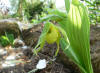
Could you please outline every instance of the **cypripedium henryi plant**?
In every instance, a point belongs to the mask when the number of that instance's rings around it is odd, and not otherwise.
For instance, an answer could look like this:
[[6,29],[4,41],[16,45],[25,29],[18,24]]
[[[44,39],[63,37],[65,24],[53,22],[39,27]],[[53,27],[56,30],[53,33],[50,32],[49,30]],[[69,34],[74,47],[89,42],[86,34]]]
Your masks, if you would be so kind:
[[[51,22],[47,22],[45,23],[41,36],[40,37],[39,41],[38,42],[37,46],[35,47],[34,51],[36,55],[43,47],[46,41],[48,44],[53,44],[53,43],[56,43],[57,44],[57,51],[56,51],[55,56],[57,56],[57,54],[59,50],[59,40],[60,40],[60,37],[61,36],[60,33],[58,29],[54,24],[51,23]],[[36,51],[36,48],[38,48]],[[40,47],[39,47],[40,46]],[[39,47],[39,48],[38,47]]]
[[[48,12],[49,14],[48,16],[41,19],[41,21],[52,20],[56,21],[57,23],[58,21],[59,26],[56,26],[50,23],[46,23],[44,27],[45,31],[44,29],[41,35],[38,43],[36,47],[35,46],[35,50],[39,44],[40,45],[40,49],[44,47],[43,46],[46,40],[49,44],[56,42],[59,46],[59,42],[60,44],[62,49],[65,54],[76,64],[77,64],[80,69],[81,73],[93,73],[92,64],[91,65],[90,49],[90,23],[89,21],[87,8],[81,3],[80,4],[79,0],[75,0],[69,1],[71,0],[65,0],[65,4],[66,10],[68,12],[61,12],[57,10],[50,10],[49,8]],[[63,36],[64,37],[61,37],[59,31],[60,31]],[[51,38],[53,40],[48,40]]]

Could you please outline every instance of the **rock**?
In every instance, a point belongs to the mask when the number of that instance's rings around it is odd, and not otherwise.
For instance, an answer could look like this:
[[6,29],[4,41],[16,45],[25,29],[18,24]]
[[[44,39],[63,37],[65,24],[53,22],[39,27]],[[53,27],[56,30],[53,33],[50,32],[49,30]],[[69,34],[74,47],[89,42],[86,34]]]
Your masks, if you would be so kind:
[[18,25],[16,20],[4,19],[2,20],[0,20],[0,35],[4,35],[5,33],[6,32],[14,34],[15,37],[18,37],[19,36],[21,32]]
[[14,40],[14,47],[21,47],[25,45],[25,44],[22,40],[17,38],[17,39]]
[[26,45],[31,46],[35,45],[36,44],[41,33],[42,27],[41,25],[34,25],[32,28],[23,30],[22,33],[23,39]]
[[23,53],[26,57],[27,55],[29,59],[32,57],[33,53],[32,48],[30,47],[26,48],[28,49],[23,49]]

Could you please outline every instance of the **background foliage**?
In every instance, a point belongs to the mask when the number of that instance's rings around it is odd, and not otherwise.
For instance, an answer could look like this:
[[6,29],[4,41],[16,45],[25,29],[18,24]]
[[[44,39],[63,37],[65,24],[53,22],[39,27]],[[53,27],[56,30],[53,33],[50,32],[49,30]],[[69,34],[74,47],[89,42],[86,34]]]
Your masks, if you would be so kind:
[[87,4],[89,11],[89,15],[91,22],[91,24],[97,24],[95,25],[100,24],[100,0],[85,0],[85,1]]

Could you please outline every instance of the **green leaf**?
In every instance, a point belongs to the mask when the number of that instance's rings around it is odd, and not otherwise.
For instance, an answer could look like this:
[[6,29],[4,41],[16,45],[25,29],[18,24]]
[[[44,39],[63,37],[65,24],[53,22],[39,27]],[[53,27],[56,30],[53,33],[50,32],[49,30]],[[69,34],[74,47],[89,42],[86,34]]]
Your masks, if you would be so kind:
[[13,44],[14,40],[14,35],[12,34],[7,35],[8,38],[10,43]]
[[5,47],[5,46],[10,45],[12,45],[13,47],[14,35],[12,34],[4,33],[6,34],[0,37],[0,41],[1,45]]
[[[81,62],[76,64],[80,67],[83,67],[79,69],[82,69],[83,73],[84,73],[83,69],[84,70],[88,73],[93,73],[91,62],[90,55],[90,47],[89,40],[90,26],[88,16],[88,14],[86,9],[87,8],[82,5],[84,4],[75,5],[77,4],[71,4],[70,10],[67,16],[67,18],[66,22],[63,22],[62,20],[61,27],[63,24],[63,27],[61,28],[65,29],[66,33],[70,43],[70,45],[72,49],[72,50],[79,61],[79,62]],[[70,54],[69,56],[73,61],[73,57],[70,57]],[[72,52],[71,54],[73,54]]]
[[69,13],[70,7],[70,0],[65,0],[65,5],[67,13]]
[[79,0],[72,0],[72,4],[78,5],[79,4]]
[[62,12],[56,9],[48,9],[48,13],[50,13],[45,17],[41,18],[39,22],[41,22],[49,20],[53,20],[59,22],[57,21],[62,21],[62,20],[67,18],[67,14],[64,12]]
[[5,36],[1,36],[0,39],[0,44],[5,47],[5,46],[9,45],[9,42],[7,37]]
[[47,10],[49,14],[57,15],[62,17],[65,18],[66,18],[67,13],[66,12],[62,12],[56,9],[49,9]]

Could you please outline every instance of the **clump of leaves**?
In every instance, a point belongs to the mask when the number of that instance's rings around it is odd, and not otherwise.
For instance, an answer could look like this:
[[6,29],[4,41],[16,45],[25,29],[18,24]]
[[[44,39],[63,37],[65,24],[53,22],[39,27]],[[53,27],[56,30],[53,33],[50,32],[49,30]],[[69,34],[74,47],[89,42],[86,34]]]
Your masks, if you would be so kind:
[[89,15],[91,24],[97,24],[95,25],[100,24],[100,9],[99,8],[100,4],[100,0],[92,0],[94,1],[85,0],[86,3],[88,7],[89,11]]
[[42,11],[43,13],[43,8],[44,6],[42,2],[38,3],[40,4],[36,4],[34,7],[32,4],[27,4],[27,6],[29,7],[25,8],[25,13],[30,21],[31,20],[35,17],[36,17],[37,13],[39,15],[41,15]]
[[14,46],[13,45],[14,39],[14,35],[12,34],[5,33],[5,35],[2,35],[0,38],[0,44],[5,47],[5,46],[10,45]]
[[[49,14],[48,16],[41,19],[41,21],[52,20],[56,21],[61,25],[59,26],[54,26],[62,33],[63,37],[60,37],[60,41],[59,41],[63,51],[75,64],[77,64],[80,69],[81,73],[93,73],[92,64],[91,65],[90,49],[90,45],[89,41],[90,37],[90,24],[88,14],[87,8],[81,3],[80,4],[79,0],[72,0],[72,2],[69,1],[71,0],[65,0],[65,4],[67,13],[64,13],[57,10],[49,10],[49,12],[50,16]],[[50,26],[47,24],[46,23],[43,32],[40,37],[39,41],[36,47],[35,46],[35,50],[39,44],[42,49],[44,44],[45,43],[44,41],[48,40],[44,38],[47,36],[46,35],[50,29]],[[53,37],[54,33],[53,35],[52,33],[52,39]],[[50,36],[49,38],[51,38]]]

